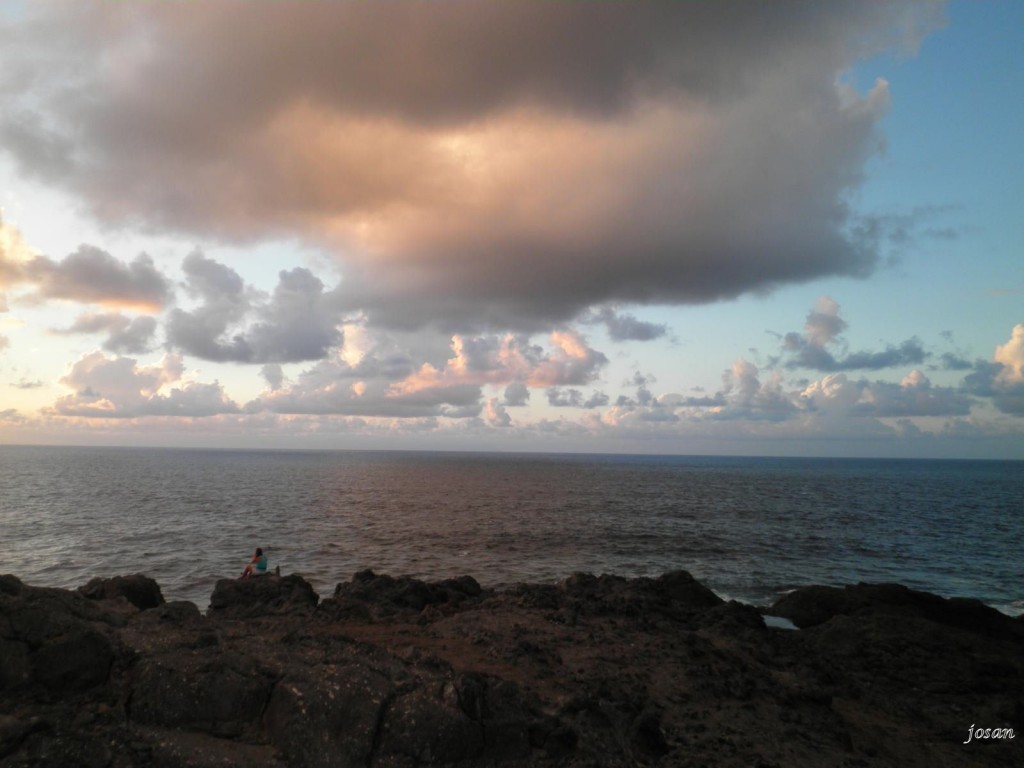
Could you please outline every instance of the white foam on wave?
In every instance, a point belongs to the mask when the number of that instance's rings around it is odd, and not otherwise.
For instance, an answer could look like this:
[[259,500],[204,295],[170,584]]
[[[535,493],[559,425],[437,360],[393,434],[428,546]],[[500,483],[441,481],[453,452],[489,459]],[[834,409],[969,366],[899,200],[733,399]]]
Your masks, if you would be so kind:
[[768,615],[761,615],[767,627],[789,630],[798,630],[799,628],[790,620],[783,617]]

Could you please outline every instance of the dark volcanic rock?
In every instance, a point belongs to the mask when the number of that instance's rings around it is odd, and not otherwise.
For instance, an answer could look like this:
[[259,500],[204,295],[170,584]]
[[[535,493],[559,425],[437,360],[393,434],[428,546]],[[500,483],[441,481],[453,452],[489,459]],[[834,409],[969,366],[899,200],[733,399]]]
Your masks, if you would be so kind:
[[19,689],[38,685],[52,694],[59,695],[83,691],[106,682],[118,652],[110,635],[110,625],[124,622],[120,616],[104,613],[79,595],[63,590],[33,588],[7,577],[0,595],[0,689]]
[[384,675],[360,665],[319,665],[292,672],[279,681],[275,687],[265,714],[264,723],[268,736],[292,765],[329,768],[338,765],[367,765],[373,755],[378,726],[384,706],[393,695],[394,685]]
[[239,654],[215,652],[206,655],[186,654],[167,654],[160,657],[142,659],[133,671],[128,715],[131,719],[143,724],[192,730],[222,737],[235,737],[247,732],[254,734],[271,691],[273,679],[250,658]]
[[213,617],[230,618],[249,618],[268,615],[312,612],[320,598],[308,582],[297,574],[282,577],[274,574],[266,574],[244,579],[224,579],[217,582],[210,600],[208,615]]
[[152,611],[153,617],[158,620],[178,624],[199,622],[203,616],[198,608],[194,603],[187,601],[173,601],[164,604]]
[[[321,604],[302,577],[271,575],[218,583],[208,617],[190,603],[170,603],[140,611],[125,598],[91,600],[76,592],[28,587],[12,576],[0,577],[0,766],[94,766],[107,768],[239,765],[400,768],[424,765],[540,768],[606,766],[785,766],[789,768],[927,768],[952,765],[985,768],[1019,764],[1024,712],[1024,625],[972,601],[948,600],[891,585],[801,590],[771,610],[806,626],[801,632],[772,629],[752,606],[724,602],[681,570],[651,580],[577,574],[559,585],[517,585],[506,591],[483,590],[469,577],[433,583],[362,572]],[[1016,738],[964,743],[970,726],[1014,729]]]
[[107,681],[115,657],[115,653],[111,642],[106,636],[91,628],[79,628],[52,639],[40,647],[31,657],[34,679],[55,693],[64,693],[82,691]]
[[118,576],[111,578],[95,578],[91,580],[84,586],[78,589],[79,593],[92,600],[110,600],[122,597],[141,610],[157,607],[165,603],[159,584],[153,579],[141,574],[135,574],[128,576]]
[[413,764],[453,764],[479,758],[484,748],[483,730],[481,726],[468,717],[459,705],[457,697],[449,684],[439,691],[418,688],[396,699],[389,708],[381,731],[380,752],[382,759],[406,757]]
[[638,616],[661,614],[675,617],[700,613],[723,603],[722,599],[696,580],[688,572],[679,570],[666,573],[656,579],[643,578],[629,579],[611,575],[594,576],[586,573],[575,573],[563,582],[562,589],[572,608],[585,613],[609,614],[613,613]]
[[914,616],[952,627],[989,632],[1013,631],[1012,625],[1006,622],[1006,616],[977,600],[961,598],[946,598],[910,589],[898,584],[860,584],[840,588],[815,586],[796,590],[780,599],[771,608],[771,614],[788,618],[801,628],[819,625],[838,615],[885,614],[904,617]]
[[326,600],[321,604],[320,613],[334,617],[369,618],[391,615],[397,612],[419,612],[430,606],[447,605],[458,607],[468,600],[478,600],[485,592],[471,575],[437,582],[426,582],[406,576],[398,577],[375,573],[371,570],[365,570],[355,574],[349,583],[340,583],[336,586],[333,597]]

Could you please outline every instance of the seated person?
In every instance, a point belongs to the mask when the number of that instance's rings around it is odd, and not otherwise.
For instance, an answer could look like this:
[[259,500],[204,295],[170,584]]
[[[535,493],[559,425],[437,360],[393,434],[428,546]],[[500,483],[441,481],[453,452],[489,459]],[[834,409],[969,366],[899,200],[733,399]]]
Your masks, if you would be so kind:
[[242,574],[241,578],[250,578],[254,573],[261,576],[267,572],[268,564],[268,560],[266,556],[263,552],[262,548],[257,548],[250,563],[246,566]]

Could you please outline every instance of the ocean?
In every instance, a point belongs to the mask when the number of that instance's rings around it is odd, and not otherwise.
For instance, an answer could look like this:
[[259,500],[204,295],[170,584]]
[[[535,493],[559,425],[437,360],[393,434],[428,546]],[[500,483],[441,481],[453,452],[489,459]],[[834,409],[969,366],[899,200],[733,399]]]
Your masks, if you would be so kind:
[[485,586],[499,587],[522,581],[554,583],[578,571],[652,577],[672,569],[686,569],[721,596],[764,606],[794,587],[890,581],[943,595],[976,597],[1012,615],[1024,612],[1024,462],[329,451],[254,451],[0,446],[0,569],[36,586],[78,587],[94,577],[144,572],[158,580],[167,600],[188,599],[205,609],[217,579],[238,576],[257,545],[283,573],[301,573],[323,597],[361,568],[434,580],[468,573]]

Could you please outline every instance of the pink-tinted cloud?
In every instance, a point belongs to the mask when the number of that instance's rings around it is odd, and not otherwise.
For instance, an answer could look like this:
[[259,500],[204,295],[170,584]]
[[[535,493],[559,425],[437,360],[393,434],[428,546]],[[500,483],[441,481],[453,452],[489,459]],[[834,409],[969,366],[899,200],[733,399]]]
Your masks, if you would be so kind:
[[531,343],[527,337],[509,334],[505,336],[464,337],[456,334],[452,339],[453,355],[441,369],[426,362],[418,371],[393,385],[394,391],[411,392],[423,388],[454,383],[509,385],[518,382],[530,387],[542,388],[589,383],[595,379],[599,371],[607,362],[606,356],[590,346],[580,333],[569,330],[558,330],[549,335],[551,346],[545,350],[542,346]]
[[3,291],[24,280],[26,264],[39,256],[27,243],[18,229],[4,221],[0,215],[0,311],[7,311],[6,298]]
[[965,386],[970,393],[980,397],[990,398],[997,409],[1003,413],[1024,417],[1024,354],[1024,324],[1018,324],[1013,327],[1010,339],[1005,343],[996,347],[992,362],[978,361],[974,364],[974,371],[965,377]]
[[996,378],[997,384],[1007,386],[1024,385],[1024,324],[1016,324],[1013,329],[1010,340],[1004,344],[997,346],[993,358],[995,362],[1001,365],[1002,369]]
[[844,373],[830,376],[810,385],[801,393],[801,397],[813,404],[815,408],[829,412],[837,411],[846,416],[884,418],[942,416],[968,416],[973,403],[968,394],[959,388],[934,386],[926,376],[918,370],[914,370],[897,383],[883,381],[851,380]]
[[0,31],[6,74],[0,80],[0,143],[25,173],[71,191],[104,222],[245,242],[285,235],[332,246],[345,274],[340,296],[348,309],[364,309],[374,323],[411,328],[432,323],[450,331],[552,328],[593,305],[618,302],[702,302],[831,274],[865,274],[878,259],[878,229],[860,225],[845,203],[877,143],[876,126],[889,100],[884,81],[863,95],[835,83],[858,56],[915,43],[939,22],[935,4],[927,2],[793,4],[640,2],[591,4],[501,0],[483,3],[354,2],[336,3],[73,3],[45,0]]
[[135,359],[122,357],[109,358],[100,352],[94,352],[78,360],[60,382],[73,393],[59,398],[52,408],[59,415],[98,418],[133,418],[151,416],[199,417],[238,412],[239,407],[227,397],[219,383],[205,384],[190,381],[171,387],[181,379],[184,369],[180,356],[168,355],[156,366],[139,366]]
[[[576,332],[564,330],[551,333],[547,349],[523,336],[452,337],[450,357],[440,367],[427,362],[416,366],[411,354],[392,349],[370,349],[351,363],[340,357],[322,361],[299,376],[297,382],[276,388],[246,407],[251,410],[267,409],[280,413],[314,413],[385,417],[476,417],[484,407],[488,422],[503,421],[504,405],[524,404],[529,399],[529,387],[543,388],[592,382],[607,359]],[[506,403],[487,405],[483,399],[483,386],[506,386]]]

